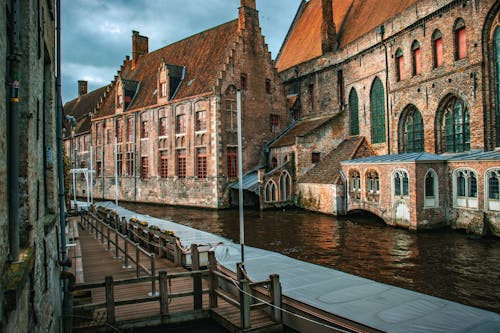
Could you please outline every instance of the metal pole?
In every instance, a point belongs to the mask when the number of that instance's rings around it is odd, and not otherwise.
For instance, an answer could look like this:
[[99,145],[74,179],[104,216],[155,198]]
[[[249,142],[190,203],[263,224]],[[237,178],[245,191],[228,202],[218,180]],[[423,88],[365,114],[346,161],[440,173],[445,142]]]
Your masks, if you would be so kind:
[[115,205],[118,206],[118,167],[117,163],[118,151],[118,147],[117,138],[115,135]]
[[238,167],[239,189],[239,213],[240,235],[241,257],[242,264],[244,264],[244,227],[243,194],[243,182],[242,159],[242,113],[241,92],[239,89],[237,92],[237,119],[238,141]]
[[89,187],[90,193],[90,203],[93,204],[93,153],[92,144],[90,144],[90,189]]
[[19,186],[18,176],[19,160],[19,70],[20,56],[18,47],[19,35],[18,18],[19,20],[19,2],[14,0],[11,3],[12,12],[10,17],[12,28],[10,39],[11,51],[9,57],[10,72],[9,83],[10,92],[9,97],[10,112],[7,112],[7,117],[8,123],[7,127],[8,137],[7,145],[8,175],[8,191],[9,239],[9,260],[15,262],[19,262],[20,248],[19,221],[19,194],[18,190]]

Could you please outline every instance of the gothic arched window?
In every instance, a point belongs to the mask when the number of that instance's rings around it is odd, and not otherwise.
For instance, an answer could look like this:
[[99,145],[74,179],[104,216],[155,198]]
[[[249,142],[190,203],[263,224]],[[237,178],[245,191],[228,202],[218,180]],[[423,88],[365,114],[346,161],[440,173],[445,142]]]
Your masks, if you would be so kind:
[[358,95],[355,89],[353,88],[350,93],[349,96],[349,109],[350,131],[350,135],[359,135],[359,108]]
[[422,117],[420,112],[414,105],[408,105],[404,110],[401,115],[399,126],[399,153],[414,152],[420,152],[424,151],[424,126]]
[[464,102],[455,96],[448,96],[440,108],[437,113],[437,119],[438,123],[436,127],[439,131],[435,133],[439,136],[436,141],[437,147],[436,151],[439,153],[448,152],[461,152],[470,150],[470,117],[468,109]]
[[385,105],[385,97],[383,84],[379,78],[376,78],[373,83],[371,88],[370,95],[371,124],[371,139],[372,143],[381,143],[386,142]]

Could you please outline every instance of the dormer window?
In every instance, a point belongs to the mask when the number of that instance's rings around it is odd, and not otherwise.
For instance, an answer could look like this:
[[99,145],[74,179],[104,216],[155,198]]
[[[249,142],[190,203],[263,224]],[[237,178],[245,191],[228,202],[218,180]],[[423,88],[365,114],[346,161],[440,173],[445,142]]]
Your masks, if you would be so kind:
[[169,70],[167,65],[164,59],[163,58],[158,71],[158,92],[159,90],[158,98],[158,102],[161,102],[168,101],[169,97],[170,90],[169,83]]
[[161,93],[160,97],[163,98],[167,97],[167,84],[166,82],[162,82],[161,84],[160,82],[161,89]]

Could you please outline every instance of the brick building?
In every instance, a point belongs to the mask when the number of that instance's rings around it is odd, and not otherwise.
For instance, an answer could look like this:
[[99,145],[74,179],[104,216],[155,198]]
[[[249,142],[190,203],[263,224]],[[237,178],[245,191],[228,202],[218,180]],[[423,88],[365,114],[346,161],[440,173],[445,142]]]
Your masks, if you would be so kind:
[[[217,26],[152,52],[148,48],[148,38],[134,31],[132,37],[132,58],[127,56],[112,83],[98,91],[83,95],[66,105],[67,114],[92,112],[90,127],[87,119],[77,119],[75,136],[67,135],[66,146],[71,144],[77,167],[91,165],[85,147],[93,146],[95,177],[93,188],[95,198],[114,199],[117,185],[120,200],[218,208],[229,205],[230,184],[237,179],[237,90],[241,90],[242,104],[243,172],[247,173],[257,166],[265,164],[263,146],[283,129],[287,121],[283,89],[260,29],[255,0],[241,0],[238,19]],[[79,185],[77,195],[84,196],[83,187]],[[118,184],[115,184],[115,171],[118,175]],[[89,143],[87,132],[92,136]]]
[[59,207],[57,197],[56,115],[55,66],[55,18],[56,11],[54,1],[7,1],[3,2],[0,14],[0,81],[4,84],[0,92],[0,192],[2,196],[0,203],[0,332],[63,332],[61,269],[55,263],[62,258],[60,243]]
[[[497,175],[500,161],[494,152],[500,141],[499,74],[500,52],[499,3],[493,0],[477,1],[463,1],[397,0],[385,1],[383,6],[376,0],[352,0],[346,1],[313,0],[302,3],[279,54],[276,64],[285,88],[288,111],[299,124],[316,117],[335,116],[341,123],[332,123],[333,130],[322,130],[314,145],[322,152],[311,150],[308,156],[295,156],[297,166],[311,164],[312,160],[327,156],[332,168],[337,168],[343,175],[346,194],[335,200],[348,211],[356,209],[368,210],[380,216],[388,223],[418,229],[447,224],[482,234],[489,230],[499,236],[500,228],[497,215],[498,185]],[[375,156],[339,164],[330,154],[339,144],[353,136],[364,136]],[[308,185],[297,193],[297,197],[321,191]],[[280,154],[279,150],[270,148],[270,161]],[[305,208],[318,210],[305,201]],[[332,205],[330,213],[339,213]],[[356,191],[346,190],[354,184]],[[333,139],[328,131],[336,132]],[[295,180],[300,183],[300,173]]]

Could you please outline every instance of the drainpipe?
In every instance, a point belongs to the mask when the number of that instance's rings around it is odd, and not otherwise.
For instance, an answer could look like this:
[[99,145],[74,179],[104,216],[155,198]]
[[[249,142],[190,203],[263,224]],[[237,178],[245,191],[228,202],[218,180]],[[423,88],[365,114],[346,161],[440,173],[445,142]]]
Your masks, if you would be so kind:
[[391,117],[390,119],[389,100],[389,71],[388,56],[387,45],[384,40],[385,26],[381,26],[379,27],[385,52],[385,72],[386,90],[385,94],[386,100],[386,124],[387,122],[386,131],[387,141],[388,153],[390,156],[391,152],[391,142],[390,129],[390,125]]
[[9,104],[10,110],[7,114],[7,130],[8,134],[7,139],[7,158],[8,186],[9,228],[9,261],[18,263],[20,252],[19,221],[19,194],[18,190],[19,186],[19,146],[18,144],[19,138],[19,70],[20,58],[18,40],[19,42],[19,2],[15,0],[11,0],[11,14],[9,18],[12,29],[9,37],[11,49],[8,60],[10,69],[9,78]]
[[66,240],[65,233],[66,223],[65,204],[64,181],[63,143],[62,134],[62,122],[63,116],[61,92],[61,21],[60,0],[56,0],[55,6],[56,12],[56,93],[57,99],[56,122],[56,134],[57,156],[57,163],[59,210],[59,217],[62,261],[66,261],[67,258],[66,253]]

